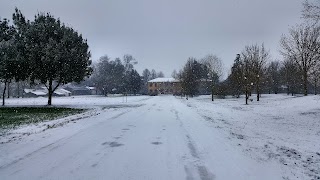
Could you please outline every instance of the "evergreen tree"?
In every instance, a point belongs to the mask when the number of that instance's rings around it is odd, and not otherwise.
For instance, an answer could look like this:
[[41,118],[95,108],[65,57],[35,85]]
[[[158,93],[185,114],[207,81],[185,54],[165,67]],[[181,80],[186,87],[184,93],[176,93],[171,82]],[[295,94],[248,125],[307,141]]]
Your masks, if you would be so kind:
[[2,105],[5,105],[5,96],[6,88],[11,81],[13,79],[19,75],[19,71],[16,70],[16,68],[20,64],[17,64],[16,58],[16,54],[14,40],[14,36],[15,32],[14,27],[10,26],[9,25],[9,21],[6,19],[1,20],[0,18],[0,80],[5,83],[2,96],[3,100]]
[[26,34],[27,34],[30,23],[24,16],[21,12],[21,11],[16,8],[12,18],[13,18],[13,20],[15,31],[14,36],[14,40],[16,55],[16,61],[18,61],[18,66],[16,66],[16,71],[20,72],[16,74],[19,74],[15,78],[16,81],[23,81],[29,78],[31,72],[30,71],[30,65],[28,47],[27,49],[28,44],[26,42],[27,39]]
[[179,75],[179,80],[180,78],[182,88],[184,92],[186,95],[190,95],[191,97],[197,94],[200,80],[203,78],[204,74],[203,65],[197,62],[198,61],[194,58],[190,57],[187,62],[183,69]]
[[108,76],[108,70],[107,70],[109,63],[109,57],[105,55],[105,56],[100,57],[98,64],[94,67],[93,73],[92,75],[92,79],[94,83],[96,88],[101,92],[102,92],[103,95],[107,95],[106,87],[107,83],[106,77]]
[[110,92],[115,93],[122,93],[126,90],[124,90],[125,86],[125,67],[121,62],[120,58],[116,58],[114,61],[110,61],[109,66],[109,70],[107,78],[107,90],[110,94]]
[[229,77],[228,78],[230,82],[230,84],[232,91],[232,95],[234,95],[238,98],[239,98],[243,91],[244,85],[244,76],[243,63],[240,58],[240,54],[237,54],[237,56],[231,69],[231,73]]
[[125,67],[122,63],[120,59],[121,58],[117,58],[113,61],[110,61],[109,57],[105,55],[100,58],[100,62],[98,63],[96,68],[93,74],[93,80],[99,90],[105,95],[109,93],[124,93],[125,91],[126,82],[125,75]]
[[127,88],[128,92],[133,93],[135,96],[138,93],[141,88],[141,78],[139,74],[136,70],[132,69],[127,78],[128,80],[127,84]]
[[41,13],[35,16],[35,20],[31,22],[27,30],[26,37],[30,63],[30,68],[31,72],[30,77],[32,81],[38,80],[46,86],[48,90],[48,105],[51,105],[53,92],[62,84],[72,82],[78,82],[82,81],[84,77],[89,76],[92,70],[90,67],[91,63],[90,57],[90,53],[88,50],[88,45],[86,40],[81,37],[83,36],[79,34],[75,30],[62,24],[59,19],[55,19],[52,15]]
[[278,90],[280,83],[280,63],[277,61],[272,61],[267,68],[266,80],[267,82],[268,89],[269,95],[271,91],[276,94],[277,94],[279,90]]

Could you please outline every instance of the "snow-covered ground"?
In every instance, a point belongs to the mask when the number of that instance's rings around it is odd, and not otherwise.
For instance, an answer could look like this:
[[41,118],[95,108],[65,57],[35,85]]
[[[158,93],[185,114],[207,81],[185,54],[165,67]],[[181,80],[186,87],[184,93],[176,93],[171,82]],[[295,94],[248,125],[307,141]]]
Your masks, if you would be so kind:
[[[66,106],[92,109],[86,113],[35,125],[26,126],[11,131],[4,136],[0,137],[0,179],[162,179],[267,179],[317,179],[320,175],[320,120],[319,96],[301,97],[292,97],[284,95],[263,95],[260,102],[253,102],[249,105],[244,105],[244,99],[219,99],[212,102],[209,96],[201,96],[187,100],[171,96],[160,96],[154,97],[144,96],[130,97],[126,99],[122,97],[110,97],[88,96],[53,98],[53,104],[57,106]],[[7,105],[32,106],[46,105],[46,98],[31,98],[29,99],[7,99]]]
[[266,162],[275,160],[281,164],[281,168],[284,173],[283,177],[289,179],[320,179],[320,96],[294,97],[281,94],[279,95],[263,95],[260,102],[253,101],[248,105],[244,105],[245,98],[238,99],[234,98],[224,99],[216,99],[213,103],[209,96],[201,96],[193,99],[189,99],[189,101],[183,100],[185,104],[193,109],[207,121],[209,126],[216,129],[221,132],[224,136],[232,141],[233,146],[238,146],[247,155],[260,162]]
[[[111,95],[107,97],[101,96],[89,95],[91,96],[80,96],[58,97],[53,97],[52,102],[53,106],[65,106],[72,107],[87,108],[106,107],[116,105],[122,105],[134,103],[145,100],[151,98],[148,96],[127,96],[127,97],[115,95],[115,96]],[[48,98],[46,97],[40,97],[36,98],[14,98],[6,99],[6,106],[32,106],[47,105]]]

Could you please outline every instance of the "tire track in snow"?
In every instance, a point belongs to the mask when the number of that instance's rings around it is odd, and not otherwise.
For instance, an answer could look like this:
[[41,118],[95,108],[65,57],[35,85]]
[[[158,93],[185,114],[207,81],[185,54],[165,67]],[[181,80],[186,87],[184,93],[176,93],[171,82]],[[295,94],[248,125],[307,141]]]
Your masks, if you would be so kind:
[[178,120],[180,124],[180,126],[185,132],[187,141],[187,145],[190,153],[193,158],[194,158],[192,162],[189,166],[187,165],[186,164],[184,170],[185,168],[186,176],[187,174],[186,180],[193,180],[194,178],[193,173],[192,175],[193,170],[196,170],[201,180],[211,180],[215,179],[215,178],[214,174],[211,173],[204,164],[199,154],[200,154],[195,145],[195,144],[187,131],[184,127],[183,123],[180,118],[179,115],[178,111],[177,111],[174,109],[170,110],[175,113],[176,120]]

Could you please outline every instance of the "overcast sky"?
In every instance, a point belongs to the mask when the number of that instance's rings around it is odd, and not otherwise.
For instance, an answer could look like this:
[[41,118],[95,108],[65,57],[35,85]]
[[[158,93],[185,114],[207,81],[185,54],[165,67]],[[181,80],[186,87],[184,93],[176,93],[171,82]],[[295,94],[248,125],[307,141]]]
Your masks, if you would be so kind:
[[182,68],[188,57],[200,58],[208,54],[215,54],[221,58],[225,67],[225,74],[228,73],[237,53],[241,52],[245,45],[264,42],[267,49],[269,49],[273,58],[281,59],[279,52],[279,41],[282,34],[288,32],[288,28],[300,22],[301,18],[302,0],[85,0],[0,0],[0,18],[11,18],[14,8],[18,7],[27,18],[31,20],[37,12],[49,12],[66,24],[75,28],[87,39],[92,53],[92,60],[97,61],[101,55],[107,55],[112,58],[121,57],[125,54],[131,54],[139,61],[136,67],[140,73],[146,68],[164,72],[166,76],[170,77],[173,70]]

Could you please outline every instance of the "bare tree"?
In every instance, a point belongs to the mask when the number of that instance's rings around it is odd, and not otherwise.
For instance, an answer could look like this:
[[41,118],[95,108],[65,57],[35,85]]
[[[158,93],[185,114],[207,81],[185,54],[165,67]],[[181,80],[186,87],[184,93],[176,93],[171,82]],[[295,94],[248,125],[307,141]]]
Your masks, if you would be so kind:
[[123,63],[125,67],[125,71],[129,73],[134,68],[134,64],[135,66],[138,62],[136,60],[133,56],[129,54],[125,54],[123,57]]
[[151,71],[151,80],[157,78],[157,73],[153,68]]
[[148,81],[151,80],[151,71],[150,73],[149,69],[144,69],[142,73],[143,80],[142,84],[143,82],[142,90],[143,94],[148,94],[148,89],[147,84],[148,86]]
[[173,78],[178,79],[178,74],[176,70],[174,69],[171,75]]
[[302,17],[307,20],[311,20],[317,23],[319,22],[320,18],[320,1],[318,0],[316,1],[318,2],[312,3],[311,3],[307,0],[305,0],[305,2],[303,4]]
[[209,77],[212,77],[213,74],[218,76],[220,78],[223,74],[223,64],[221,59],[217,56],[212,54],[208,54],[208,55],[201,59],[201,64],[207,66],[209,73]]
[[[244,72],[247,83],[249,83],[256,86],[257,97],[257,101],[259,101],[260,97],[260,81],[265,71],[265,67],[266,63],[269,58],[269,52],[265,49],[264,44],[260,46],[256,44],[254,45],[246,46],[244,50],[242,52],[242,56],[244,64]],[[251,85],[249,89],[252,89]],[[245,85],[248,86],[248,84]],[[251,91],[252,90],[248,91],[251,92]]]
[[208,54],[208,55],[203,58],[202,58],[200,63],[206,66],[208,73],[207,77],[211,80],[212,84],[211,86],[212,96],[212,100],[213,102],[214,88],[219,80],[223,74],[223,64],[221,60],[218,56],[212,54]]
[[151,73],[148,69],[144,69],[146,70],[143,70],[142,76],[143,76],[144,83],[147,83],[150,79],[151,81]]
[[283,35],[280,42],[282,48],[281,53],[286,59],[290,60],[295,62],[302,73],[304,90],[304,95],[308,95],[308,77],[311,69],[316,66],[317,62],[320,57],[320,27],[315,26],[303,25],[299,25],[294,27],[289,30],[289,35]]

